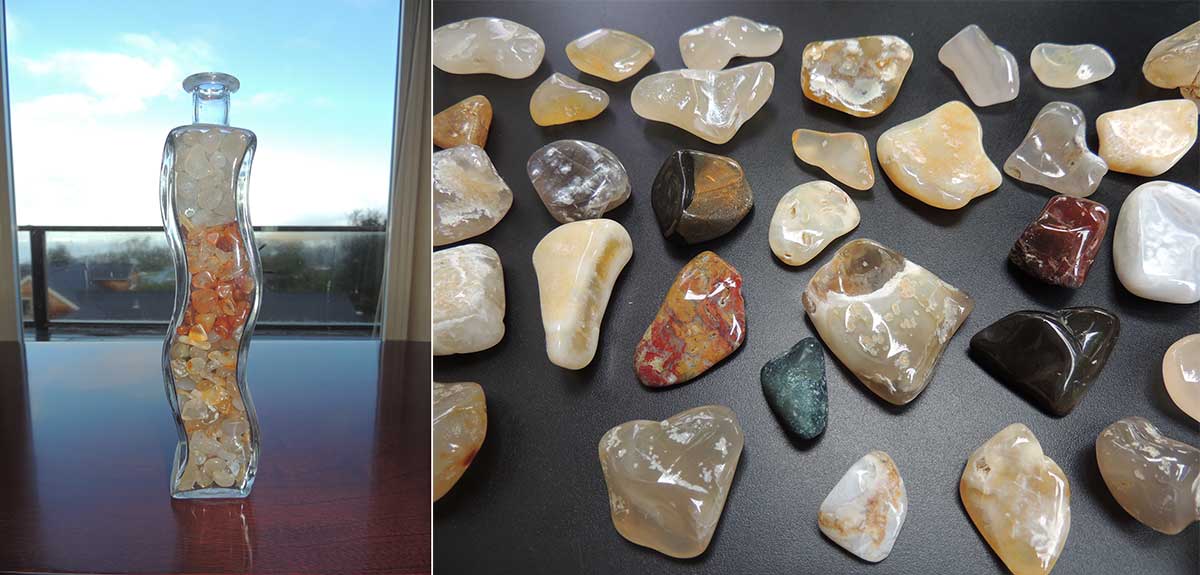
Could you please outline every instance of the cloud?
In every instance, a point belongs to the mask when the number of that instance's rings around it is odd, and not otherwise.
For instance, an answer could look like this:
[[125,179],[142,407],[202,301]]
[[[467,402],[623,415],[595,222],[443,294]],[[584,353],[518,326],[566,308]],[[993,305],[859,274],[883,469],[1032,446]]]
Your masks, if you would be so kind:
[[293,99],[290,95],[284,92],[257,92],[245,98],[239,98],[244,101],[238,103],[254,108],[269,109],[274,109],[290,103]]

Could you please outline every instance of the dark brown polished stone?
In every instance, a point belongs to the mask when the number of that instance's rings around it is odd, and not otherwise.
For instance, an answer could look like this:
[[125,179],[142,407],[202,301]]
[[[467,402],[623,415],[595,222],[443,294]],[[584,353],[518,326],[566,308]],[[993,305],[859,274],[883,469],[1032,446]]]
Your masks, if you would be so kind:
[[262,459],[253,494],[243,501],[172,501],[167,479],[176,437],[162,382],[160,340],[26,343],[25,362],[17,344],[0,344],[0,482],[0,572],[70,572],[427,573],[430,568],[429,343],[352,340],[257,340],[250,347],[248,381],[262,424]]
[[752,193],[742,167],[736,160],[724,156],[691,150],[680,150],[673,153],[662,165],[652,185],[651,203],[661,231],[665,238],[685,244],[695,244],[716,238],[732,230],[749,212],[753,205]]
[[1026,228],[1014,245],[1009,256],[1011,262],[1030,275],[1046,283],[1077,289],[1082,286],[1106,235],[1109,213],[1106,207],[1096,202],[1081,198],[1059,195],[1050,199],[1037,219]]

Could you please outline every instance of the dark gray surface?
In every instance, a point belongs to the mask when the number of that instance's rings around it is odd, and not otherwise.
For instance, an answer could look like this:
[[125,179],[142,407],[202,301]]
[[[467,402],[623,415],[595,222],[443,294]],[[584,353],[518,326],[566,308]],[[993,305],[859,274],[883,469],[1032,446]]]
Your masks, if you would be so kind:
[[[1197,573],[1200,532],[1195,524],[1177,536],[1164,536],[1137,523],[1117,505],[1098,474],[1093,440],[1105,426],[1125,415],[1142,415],[1175,438],[1200,446],[1200,428],[1172,404],[1162,388],[1160,364],[1167,346],[1200,325],[1199,308],[1140,300],[1122,288],[1112,268],[1111,233],[1122,199],[1145,178],[1109,172],[1093,197],[1112,211],[1109,235],[1085,286],[1077,290],[1040,285],[1005,263],[1012,243],[1052,194],[1005,177],[1002,187],[955,212],[931,208],[898,191],[877,167],[873,191],[848,191],[862,213],[862,223],[849,237],[875,238],[974,296],[976,309],[952,340],[929,388],[909,406],[895,409],[875,397],[827,353],[830,412],[826,433],[813,442],[791,442],[761,396],[760,366],[814,331],[798,300],[810,276],[847,240],[839,240],[811,263],[797,270],[777,263],[767,246],[767,229],[776,201],[795,184],[829,177],[793,157],[789,135],[795,128],[863,132],[872,147],[881,132],[955,98],[970,103],[952,74],[935,59],[939,46],[966,24],[976,23],[1019,59],[1022,86],[1017,101],[975,110],[983,125],[984,147],[998,168],[1019,143],[1039,109],[1048,101],[1065,100],[1080,106],[1088,117],[1089,146],[1096,150],[1094,119],[1103,112],[1179,95],[1147,84],[1139,69],[1153,43],[1200,18],[1196,4],[921,4],[581,3],[435,2],[434,26],[474,16],[504,16],[536,29],[546,40],[546,62],[527,80],[434,72],[434,112],[475,93],[485,94],[496,108],[486,149],[516,196],[512,210],[494,230],[473,240],[495,247],[504,263],[507,297],[506,338],[492,349],[467,356],[435,358],[434,375],[438,381],[475,380],[486,388],[490,426],[482,450],[459,484],[435,506],[435,570],[445,573],[990,573],[1004,570],[959,503],[958,480],[969,452],[1009,423],[1024,422],[1072,482],[1072,528],[1054,573]],[[609,215],[629,229],[636,252],[613,289],[594,363],[578,373],[559,369],[546,359],[531,252],[554,224],[526,178],[525,161],[539,146],[561,138],[585,139],[612,149],[626,166],[634,189],[630,202]],[[734,409],[747,440],[723,517],[707,553],[691,561],[675,560],[625,541],[613,528],[596,449],[604,431],[627,420],[664,418],[685,409],[714,402]],[[643,120],[629,107],[630,90],[646,74],[683,67],[676,40],[683,31],[733,13],[783,27],[784,47],[769,59],[776,68],[775,90],[768,103],[727,145],[712,145],[672,126]],[[1101,305],[1121,317],[1122,332],[1107,368],[1073,414],[1053,419],[987,375],[966,356],[969,338],[1011,311],[1069,306]],[[654,393],[638,384],[632,366],[634,349],[678,269],[703,248],[715,251],[745,276],[748,336],[742,350],[689,384]],[[733,233],[702,245],[679,249],[661,239],[649,203],[649,187],[662,160],[679,147],[730,155],[744,166],[758,205]],[[871,34],[897,34],[912,44],[916,58],[895,103],[879,117],[860,119],[811,103],[801,93],[799,74],[803,47],[810,41]],[[905,478],[911,510],[890,557],[875,567],[858,560],[820,535],[815,521],[820,502],[850,465],[872,448],[890,452]],[[618,27],[654,44],[657,56],[638,76],[616,84],[582,74],[564,56],[567,42],[598,27]],[[1102,44],[1118,62],[1115,75],[1097,84],[1071,90],[1048,89],[1037,82],[1027,62],[1031,48],[1041,41]],[[529,119],[528,100],[535,87],[555,70],[609,91],[609,110],[586,122],[541,129]],[[1195,148],[1160,178],[1198,187],[1198,152]]]

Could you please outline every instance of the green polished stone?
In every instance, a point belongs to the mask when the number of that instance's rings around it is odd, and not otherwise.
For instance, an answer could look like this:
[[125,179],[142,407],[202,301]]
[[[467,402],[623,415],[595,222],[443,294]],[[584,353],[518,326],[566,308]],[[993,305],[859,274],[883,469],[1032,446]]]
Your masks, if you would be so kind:
[[808,337],[800,341],[784,354],[766,363],[761,370],[761,381],[764,395],[773,411],[791,433],[799,438],[810,439],[820,435],[826,427],[828,401],[824,370],[824,359],[820,344],[816,338]]

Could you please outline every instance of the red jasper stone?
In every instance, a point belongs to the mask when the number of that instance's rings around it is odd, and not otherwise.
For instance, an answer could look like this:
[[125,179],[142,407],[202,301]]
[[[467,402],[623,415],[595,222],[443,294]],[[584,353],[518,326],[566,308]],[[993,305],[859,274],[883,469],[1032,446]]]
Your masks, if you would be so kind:
[[1059,195],[1050,199],[1036,220],[1028,226],[1017,240],[1009,255],[1010,261],[1029,275],[1049,284],[1073,288],[1078,288],[1084,284],[1089,270],[1100,248],[1107,229],[1109,213],[1106,207],[1096,202],[1081,198]]

